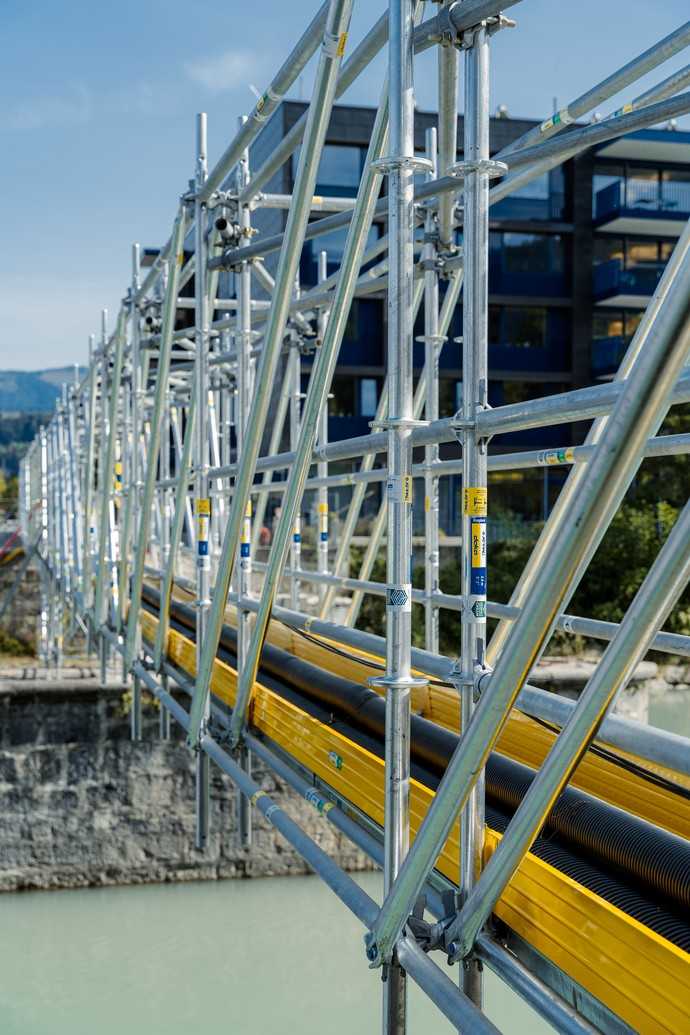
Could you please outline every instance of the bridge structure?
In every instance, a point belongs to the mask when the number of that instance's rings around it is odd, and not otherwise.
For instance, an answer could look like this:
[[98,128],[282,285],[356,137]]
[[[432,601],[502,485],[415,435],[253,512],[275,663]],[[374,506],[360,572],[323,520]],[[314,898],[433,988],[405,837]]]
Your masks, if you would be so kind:
[[[690,112],[687,66],[614,111],[612,98],[690,44],[687,22],[500,152],[489,153],[489,75],[492,38],[514,27],[515,0],[463,0],[433,4],[397,0],[353,48],[348,39],[352,0],[326,0],[212,168],[208,169],[206,116],[197,117],[194,175],[179,197],[168,241],[146,269],[134,244],[131,283],[111,329],[105,311],[84,378],[65,388],[53,418],[32,445],[21,467],[20,506],[24,543],[40,557],[44,583],[40,646],[47,663],[60,665],[64,638],[82,627],[103,668],[116,655],[132,688],[131,735],[140,739],[143,691],[159,699],[163,738],[179,722],[196,761],[196,843],[203,850],[209,830],[209,765],[218,765],[237,785],[239,836],[250,845],[253,808],[277,828],[363,924],[362,964],[382,971],[384,1033],[406,1032],[407,981],[414,980],[460,1032],[496,1031],[483,1009],[482,968],[489,966],[560,1032],[690,1032],[690,741],[610,714],[611,706],[648,650],[690,657],[690,637],[662,631],[690,576],[690,507],[685,507],[620,624],[569,614],[568,604],[643,460],[688,453],[690,436],[658,434],[669,408],[690,401],[690,228],[685,228],[613,381],[494,409],[488,407],[487,321],[488,228],[491,205],[585,148]],[[488,472],[559,465],[568,475],[508,606],[490,601],[487,565]],[[328,394],[353,299],[374,293],[387,297],[387,376],[370,435],[328,442]],[[387,47],[387,73],[356,199],[316,197],[314,183],[333,104]],[[375,903],[255,782],[252,763],[259,758],[384,869],[384,900]],[[555,629],[606,643],[596,670],[576,704],[546,693],[528,679]],[[310,107],[258,168],[249,168],[250,146],[312,57],[315,67]],[[454,593],[439,588],[438,480],[462,475],[463,516]],[[424,155],[414,151],[414,56],[433,47],[438,59],[438,130],[428,132]],[[501,435],[582,421],[591,422],[584,445],[544,451],[501,451]],[[340,266],[331,276],[322,252],[318,286],[301,291],[298,266],[304,242],[338,229],[347,235]],[[441,350],[455,350],[463,373],[461,408],[452,418],[439,418],[438,371]],[[378,483],[382,495],[358,572],[351,572],[351,545],[368,488]],[[412,588],[412,529],[415,497],[424,501],[424,586]],[[267,193],[266,182],[299,147],[295,185],[290,197]],[[439,616],[444,609],[458,614],[460,633],[451,657],[439,652]],[[381,635],[356,628],[367,595],[386,602]],[[283,233],[257,235],[255,214],[261,207],[288,211]],[[413,379],[413,323],[424,312],[422,377]],[[332,537],[329,491],[347,486],[350,496]],[[280,503],[266,559],[257,558],[268,511]],[[424,610],[424,649],[412,646],[412,608]],[[464,138],[457,162],[459,75],[464,75]],[[300,391],[303,350],[315,351],[307,393]],[[463,340],[448,340],[450,321],[462,306]],[[386,583],[370,578],[379,552],[386,551]],[[439,445],[458,442],[460,459],[440,459]],[[304,547],[306,515],[317,532],[310,552]],[[386,228],[373,247],[366,242],[374,220]],[[608,104],[611,114],[584,122]]]

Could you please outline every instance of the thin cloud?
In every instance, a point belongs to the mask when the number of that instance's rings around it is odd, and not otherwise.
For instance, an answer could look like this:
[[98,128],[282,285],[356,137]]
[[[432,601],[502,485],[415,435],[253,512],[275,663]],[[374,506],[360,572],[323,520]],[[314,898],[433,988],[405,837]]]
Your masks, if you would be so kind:
[[221,54],[213,55],[187,62],[184,66],[187,76],[193,81],[214,92],[232,89],[241,86],[247,86],[249,80],[263,64],[263,59],[252,51],[228,50]]
[[27,98],[13,106],[8,107],[0,117],[0,127],[11,130],[31,130],[81,125],[90,121],[93,111],[92,96],[85,85],[76,85],[63,95],[46,95]]

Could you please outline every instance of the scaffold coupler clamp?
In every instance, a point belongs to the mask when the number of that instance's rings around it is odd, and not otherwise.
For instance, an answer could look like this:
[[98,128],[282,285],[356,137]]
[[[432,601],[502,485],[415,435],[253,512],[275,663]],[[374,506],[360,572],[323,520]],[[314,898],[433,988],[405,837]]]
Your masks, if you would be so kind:
[[466,687],[472,687],[474,703],[478,702],[487,685],[493,670],[484,664],[475,663],[471,671],[463,671],[461,659],[457,657],[450,672],[450,680],[459,692]]
[[210,734],[209,717],[206,716],[202,718],[199,727],[198,734],[194,737],[188,732],[186,740],[187,747],[196,755],[201,752],[201,744],[204,737]]
[[430,923],[424,919],[424,913],[426,906],[426,897],[423,893],[418,899],[411,914],[408,918],[405,928],[406,932],[413,936],[418,945],[425,953],[443,947],[445,930],[448,920],[445,918],[434,923]]

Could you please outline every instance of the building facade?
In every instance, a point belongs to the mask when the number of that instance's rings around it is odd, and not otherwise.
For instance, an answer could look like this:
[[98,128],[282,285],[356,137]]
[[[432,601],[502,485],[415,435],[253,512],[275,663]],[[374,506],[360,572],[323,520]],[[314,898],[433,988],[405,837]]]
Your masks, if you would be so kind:
[[[489,403],[498,405],[581,387],[612,377],[690,212],[690,133],[667,129],[645,130],[581,154],[498,202],[490,209]],[[374,415],[385,372],[386,336],[384,297],[355,299],[334,380],[329,422],[329,438],[336,439],[366,433]],[[334,106],[316,185],[317,195],[355,197],[376,113],[373,107]],[[461,387],[461,310],[458,306],[440,361],[440,416],[450,416],[458,409]],[[532,484],[534,476],[505,477],[501,496],[508,510],[525,509],[533,519],[544,513],[564,474],[551,471],[552,485]],[[289,101],[280,105],[249,154],[251,167],[257,170],[275,145],[304,114],[307,104]],[[301,287],[308,288],[317,282],[318,252],[327,251],[329,274],[338,268],[345,240],[345,231],[338,231],[306,242],[300,264]],[[496,450],[547,448],[572,444],[569,429],[557,427],[501,437],[493,446]],[[491,120],[491,149],[494,154],[538,123],[530,120],[497,117]],[[295,154],[263,189],[278,193],[292,192],[299,154]],[[255,215],[260,234],[280,233],[285,223],[285,211],[263,209]],[[416,112],[415,148],[423,154],[426,129],[436,125],[435,113]],[[454,524],[453,490],[446,505],[448,526]],[[422,369],[424,345],[415,345],[415,368]],[[304,356],[303,379],[305,389],[311,358]],[[458,119],[458,142],[463,143],[463,118]],[[372,241],[384,231],[383,225],[372,228]],[[422,334],[422,315],[415,333]]]

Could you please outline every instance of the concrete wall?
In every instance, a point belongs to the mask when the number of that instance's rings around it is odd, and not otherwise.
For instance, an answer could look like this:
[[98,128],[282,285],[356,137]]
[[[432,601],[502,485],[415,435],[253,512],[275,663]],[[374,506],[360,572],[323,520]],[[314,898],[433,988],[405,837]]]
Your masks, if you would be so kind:
[[[193,760],[179,739],[168,743],[159,740],[157,714],[148,715],[143,742],[134,744],[128,740],[128,721],[122,714],[121,689],[99,690],[91,679],[77,685],[6,681],[0,688],[0,890],[280,875],[308,872],[306,866],[279,834],[254,811],[255,835],[251,850],[241,848],[236,833],[236,797],[230,781],[213,766],[211,836],[206,853],[194,849],[194,791]],[[368,860],[339,835],[313,808],[263,770],[256,770],[262,786],[346,869],[370,868]]]

